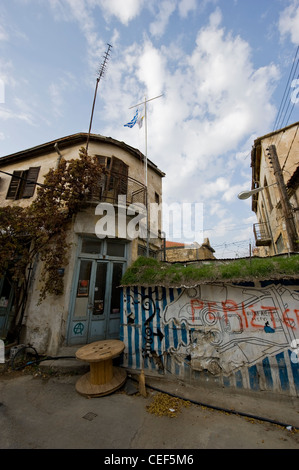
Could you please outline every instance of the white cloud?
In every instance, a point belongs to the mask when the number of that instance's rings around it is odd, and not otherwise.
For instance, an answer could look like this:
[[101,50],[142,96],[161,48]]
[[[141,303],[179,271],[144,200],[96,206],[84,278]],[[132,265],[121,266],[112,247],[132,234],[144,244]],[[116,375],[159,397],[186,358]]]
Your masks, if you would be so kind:
[[92,7],[96,6],[98,2],[95,0],[49,0],[52,9],[56,20],[71,21],[76,21],[87,43],[88,59],[90,66],[93,67],[98,60],[98,58],[102,56],[105,49],[105,44],[97,32],[93,15]]
[[196,5],[196,0],[181,0],[178,7],[180,16],[183,18],[185,18],[188,16],[189,12],[196,10],[197,4]]
[[141,11],[145,3],[145,0],[127,0],[123,1],[115,0],[88,0],[88,3],[92,6],[100,6],[105,17],[107,19],[112,16],[116,17],[119,21],[125,25],[128,25],[130,21],[137,17]]
[[[106,48],[106,43],[102,39],[108,30],[113,47],[106,77],[102,82],[95,112],[92,131],[116,138],[144,151],[144,129],[129,129],[122,126],[133,117],[133,110],[128,108],[146,97],[150,99],[163,93],[163,97],[148,103],[148,157],[167,173],[163,183],[163,198],[165,203],[189,201],[203,202],[206,212],[207,228],[213,228],[211,238],[230,235],[226,228],[234,222],[230,210],[234,202],[238,204],[237,195],[241,190],[249,189],[250,175],[250,151],[254,138],[268,131],[276,114],[272,101],[272,94],[278,80],[278,70],[276,66],[265,61],[263,67],[254,67],[250,44],[240,36],[228,31],[224,26],[220,8],[216,8],[204,26],[188,35],[188,51],[181,49],[183,42],[175,36],[172,42],[165,41],[163,45],[156,40],[166,32],[167,25],[175,26],[180,17],[185,18],[196,10],[199,17],[206,6],[215,4],[218,0],[155,0],[146,3],[142,0],[121,1],[117,0],[49,0],[56,19],[75,23],[81,29],[74,34],[82,33],[80,39],[86,42],[86,56],[94,72]],[[63,116],[63,105],[67,100],[67,82],[61,74],[50,78],[46,90],[51,98],[55,117]],[[20,102],[10,109],[2,106],[2,119],[14,117],[25,120],[31,125],[37,122],[39,113],[37,108],[30,109]],[[125,41],[119,22],[126,26],[140,15],[144,7],[149,11],[145,29],[138,25],[145,35],[132,41],[129,30]],[[293,19],[288,25],[294,24],[294,11],[289,8],[286,18]],[[83,74],[91,73],[83,67]],[[214,223],[210,222],[210,216],[214,216]]]
[[150,27],[150,31],[153,36],[160,37],[163,35],[167,26],[171,15],[172,15],[176,8],[176,0],[163,0],[159,2],[159,10],[157,14],[157,19],[153,22],[151,23]]
[[0,12],[0,41],[8,41],[9,39],[8,26],[8,22],[5,16],[5,10],[2,8]]
[[53,108],[54,117],[60,117],[64,115],[65,95],[67,91],[69,92],[72,88],[74,91],[76,81],[74,76],[69,73],[65,73],[55,81],[50,84],[48,89]]
[[150,42],[146,42],[143,48],[143,51],[138,60],[137,65],[138,63],[137,75],[138,79],[143,83],[148,91],[148,96],[160,94],[161,90],[164,80],[164,75],[166,71],[166,65],[165,60],[162,54],[158,50],[154,48]]
[[[22,109],[15,111],[7,107],[2,107],[1,105],[0,110],[0,120],[6,121],[9,120],[16,120],[25,121],[27,124],[32,125],[34,124],[32,114],[29,112],[23,111]],[[19,107],[22,108],[22,106]]]
[[126,25],[140,14],[145,4],[145,0],[127,0],[123,1],[117,0],[48,0],[57,20],[69,21],[72,17],[76,19],[80,22],[82,30],[88,35],[93,28],[93,21],[92,17],[95,12],[96,8],[100,8],[102,13],[107,23],[113,18],[118,19],[122,24]]
[[3,25],[0,24],[0,41],[7,41],[9,38],[9,36]]
[[[279,76],[277,67],[271,64],[256,69],[252,63],[250,46],[245,40],[226,31],[222,25],[221,11],[217,8],[211,16],[209,23],[198,31],[193,51],[188,56],[175,44],[158,48],[148,39],[125,50],[124,55],[118,63],[111,62],[110,79],[104,90],[107,101],[107,122],[123,109],[123,124],[131,118],[128,107],[144,97],[151,98],[163,93],[163,97],[148,104],[148,157],[167,173],[163,183],[164,202],[168,204],[175,202],[203,202],[208,214],[218,218],[218,223],[209,236],[232,236],[226,227],[233,223],[228,209],[229,205],[237,201],[237,194],[248,187],[250,180],[250,149],[256,136],[268,131],[277,111],[270,101]],[[107,126],[103,131],[105,135],[114,135],[120,140],[127,142],[143,151],[144,147],[144,130],[123,128],[117,129]],[[248,240],[250,227],[235,233]],[[174,65],[174,49],[176,61]]]
[[[168,106],[157,105],[153,110],[153,134],[162,140],[165,135],[165,156],[168,148],[175,153],[178,164],[184,165],[180,173],[187,177],[192,175],[196,168],[206,169],[216,157],[234,149],[241,140],[254,133],[256,129],[267,128],[274,116],[275,110],[270,101],[274,83],[278,77],[278,70],[273,64],[254,71],[251,61],[251,51],[247,42],[224,31],[220,26],[221,18],[221,11],[217,9],[210,19],[210,24],[199,31],[194,51],[173,75],[165,62],[162,70],[158,74],[161,86],[165,87],[165,99]],[[153,83],[150,76],[155,76],[156,69],[154,66],[147,80]],[[167,160],[160,156],[161,164],[167,165]],[[182,156],[187,155],[188,157],[185,162]]]
[[279,21],[279,29],[282,36],[286,36],[286,35],[290,34],[292,42],[297,45],[299,44],[299,0],[293,0],[287,8],[281,13]]

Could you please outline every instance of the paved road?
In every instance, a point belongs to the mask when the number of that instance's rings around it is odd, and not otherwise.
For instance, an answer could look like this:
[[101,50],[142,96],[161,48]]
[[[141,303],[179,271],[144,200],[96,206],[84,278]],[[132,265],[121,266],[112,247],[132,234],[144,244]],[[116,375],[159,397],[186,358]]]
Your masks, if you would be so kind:
[[205,449],[299,449],[299,433],[273,424],[213,410],[194,404],[183,408],[172,418],[149,413],[147,407],[153,404],[155,397],[159,392],[148,389],[148,394],[146,398],[138,394],[129,394],[122,390],[105,397],[88,399],[78,394],[75,389],[75,384],[78,377],[66,375],[47,378],[20,373],[15,376],[7,375],[0,376],[0,420],[1,424],[0,449],[104,449],[104,457],[111,458],[111,450],[115,450],[114,455],[118,455],[116,450],[123,449],[127,451],[125,455],[130,455],[129,450],[143,449],[153,450],[154,457],[159,449],[184,449],[186,456],[192,455],[192,450]]

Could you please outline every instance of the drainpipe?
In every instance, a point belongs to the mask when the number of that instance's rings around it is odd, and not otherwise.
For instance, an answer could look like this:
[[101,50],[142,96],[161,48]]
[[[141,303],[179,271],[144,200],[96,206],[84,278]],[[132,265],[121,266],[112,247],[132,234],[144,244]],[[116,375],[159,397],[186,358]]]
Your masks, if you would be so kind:
[[164,260],[163,260],[165,263],[166,259],[166,233],[163,231],[161,231],[161,237],[163,240],[163,256]]
[[58,155],[58,158],[56,164],[56,169],[57,169],[62,158],[62,155],[59,149],[57,141],[54,145],[54,147]]

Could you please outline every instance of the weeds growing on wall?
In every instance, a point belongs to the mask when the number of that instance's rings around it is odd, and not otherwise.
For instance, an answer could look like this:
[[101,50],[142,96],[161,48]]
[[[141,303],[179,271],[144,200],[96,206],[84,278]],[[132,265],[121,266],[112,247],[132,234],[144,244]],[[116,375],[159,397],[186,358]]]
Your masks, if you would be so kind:
[[208,262],[202,262],[186,264],[176,263],[172,264],[158,261],[154,259],[141,257],[127,270],[122,279],[122,285],[151,285],[178,286],[183,285],[190,286],[198,282],[233,281],[237,282],[246,281],[257,279],[275,279],[287,277],[299,278],[299,255],[293,255],[289,257],[287,255],[268,258],[250,258],[225,262],[220,260]]

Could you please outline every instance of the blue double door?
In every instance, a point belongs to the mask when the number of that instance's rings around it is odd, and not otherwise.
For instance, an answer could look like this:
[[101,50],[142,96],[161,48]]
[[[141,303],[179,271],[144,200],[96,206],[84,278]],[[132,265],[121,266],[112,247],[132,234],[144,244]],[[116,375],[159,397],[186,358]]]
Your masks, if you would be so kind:
[[71,306],[71,314],[68,331],[68,344],[83,344],[105,339],[118,339],[120,327],[120,282],[124,271],[125,261],[109,261],[81,258],[79,264],[75,280]]

